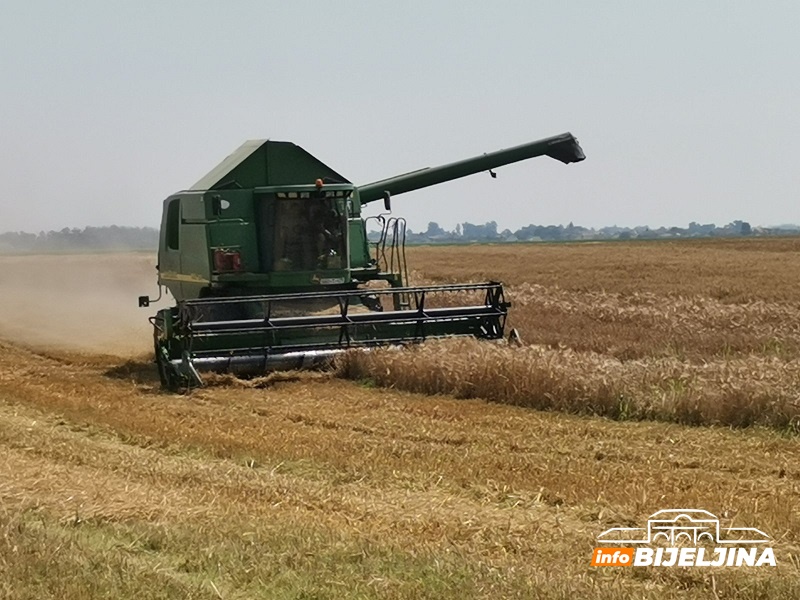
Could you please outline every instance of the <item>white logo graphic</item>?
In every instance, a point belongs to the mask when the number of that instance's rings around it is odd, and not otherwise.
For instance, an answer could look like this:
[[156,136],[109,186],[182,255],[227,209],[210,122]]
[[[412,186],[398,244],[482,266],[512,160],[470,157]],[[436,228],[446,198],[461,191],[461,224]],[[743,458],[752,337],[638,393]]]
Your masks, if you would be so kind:
[[719,544],[757,544],[769,542],[771,537],[757,528],[726,528],[724,536],[720,535],[719,519],[708,511],[696,509],[667,509],[656,512],[649,517],[646,528],[627,528],[617,527],[606,530],[598,536],[598,542],[615,544],[619,543],[634,544],[653,544],[664,542],[672,546],[682,543],[696,545],[704,543]]
[[[596,567],[608,566],[703,567],[743,567],[777,566],[772,546],[755,546],[770,543],[771,537],[759,529],[748,527],[730,527],[722,529],[718,518],[708,511],[696,509],[666,509],[652,514],[647,522],[647,526],[642,528],[616,527],[605,530],[597,537],[598,545],[593,551],[591,566]],[[628,547],[609,547],[610,544],[628,545]]]

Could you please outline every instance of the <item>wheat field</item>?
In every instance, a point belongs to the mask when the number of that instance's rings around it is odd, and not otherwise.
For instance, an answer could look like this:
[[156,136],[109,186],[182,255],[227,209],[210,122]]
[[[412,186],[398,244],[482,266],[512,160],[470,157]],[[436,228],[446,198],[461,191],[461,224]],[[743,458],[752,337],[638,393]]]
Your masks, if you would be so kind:
[[[161,392],[149,355],[148,313],[135,309],[135,296],[153,290],[154,258],[145,254],[0,257],[0,293],[5,305],[0,330],[0,597],[17,598],[779,598],[800,598],[800,448],[798,444],[800,307],[798,239],[411,248],[414,282],[501,280],[513,305],[509,324],[521,331],[522,347],[461,340],[437,342],[414,348],[347,355],[328,372],[283,373],[245,382],[226,376],[186,396]],[[591,568],[590,556],[599,532],[614,526],[640,526],[656,510],[678,506],[707,509],[732,526],[760,528],[772,537],[778,565],[774,568]]]

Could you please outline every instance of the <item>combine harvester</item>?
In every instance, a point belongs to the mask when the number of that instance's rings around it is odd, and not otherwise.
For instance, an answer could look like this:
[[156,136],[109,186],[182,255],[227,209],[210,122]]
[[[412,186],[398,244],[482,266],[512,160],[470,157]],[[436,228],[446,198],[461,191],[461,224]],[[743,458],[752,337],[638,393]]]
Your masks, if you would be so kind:
[[[385,215],[373,217],[382,231],[379,242],[370,244],[361,208],[380,199],[390,212],[392,196],[482,172],[534,157],[548,156],[564,163],[580,162],[585,157],[575,137],[568,133],[434,168],[427,168],[358,187],[294,143],[268,140],[248,141],[189,189],[164,200],[158,258],[158,285],[167,287],[178,303],[154,315],[155,358],[163,387],[174,389],[202,385],[201,371],[253,376],[274,370],[309,368],[326,362],[335,354],[347,349],[414,343],[437,337],[470,336],[486,339],[502,339],[508,306],[500,283],[408,287],[405,254],[405,220]],[[145,308],[154,300],[142,295],[138,304]]]

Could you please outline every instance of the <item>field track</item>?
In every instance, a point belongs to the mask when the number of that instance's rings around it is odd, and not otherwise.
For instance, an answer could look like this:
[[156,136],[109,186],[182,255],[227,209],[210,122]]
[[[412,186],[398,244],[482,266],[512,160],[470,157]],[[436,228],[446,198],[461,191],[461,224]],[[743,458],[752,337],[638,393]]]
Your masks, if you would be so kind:
[[[113,310],[90,294],[135,303],[135,294],[148,292],[149,257],[129,255],[114,257],[66,257],[84,269],[67,274],[56,257],[7,258],[0,293],[40,292],[27,302],[15,296],[16,315],[0,325],[0,459],[0,597],[393,598],[517,597],[522,598],[800,598],[800,509],[800,448],[796,435],[776,428],[689,427],[667,422],[609,420],[379,387],[371,380],[349,381],[328,373],[286,374],[254,382],[224,381],[186,396],[160,392],[149,360],[144,315],[123,307],[110,331]],[[732,525],[758,527],[774,537],[777,569],[591,569],[588,564],[597,533],[612,526],[640,526],[656,509],[678,507],[707,508]],[[719,297],[687,289],[682,298],[711,298],[728,306],[751,306],[749,287],[723,274]],[[770,307],[795,310],[789,283],[761,292]],[[636,360],[665,359],[665,349],[647,340],[627,349]],[[420,248],[418,258],[426,277],[437,279],[434,254]],[[596,281],[579,290],[562,281],[554,293],[597,294]],[[681,360],[698,361],[691,337],[682,337]],[[750,360],[753,346],[747,336],[739,350],[727,350],[738,360]],[[7,274],[30,273],[35,266],[48,277],[20,282]],[[709,360],[724,360],[726,356],[702,346]],[[112,273],[136,273],[129,280],[122,276],[104,288]],[[790,363],[796,358],[789,347],[779,359]],[[544,275],[529,280],[551,290]],[[607,258],[622,259],[615,244]],[[786,249],[781,265],[795,260]]]

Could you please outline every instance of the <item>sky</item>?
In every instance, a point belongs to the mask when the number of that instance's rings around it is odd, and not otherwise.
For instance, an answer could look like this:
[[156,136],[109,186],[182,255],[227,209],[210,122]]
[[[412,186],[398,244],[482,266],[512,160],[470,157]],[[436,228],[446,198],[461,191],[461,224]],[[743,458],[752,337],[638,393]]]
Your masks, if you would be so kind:
[[163,198],[192,184],[247,139],[266,138],[295,142],[359,185],[427,166],[442,164],[570,131],[579,139],[588,159],[572,166],[542,157],[497,169],[497,179],[481,174],[393,198],[393,210],[419,232],[432,220],[449,230],[459,223],[496,221],[500,230],[534,224],[686,226],[690,221],[723,225],[738,218],[757,226],[800,222],[800,172],[795,163],[800,147],[800,2],[603,1],[576,2],[435,0],[395,2],[367,1],[96,1],[1,0],[0,11],[0,171],[6,199],[0,205],[0,231],[32,231],[102,225],[159,226]]

